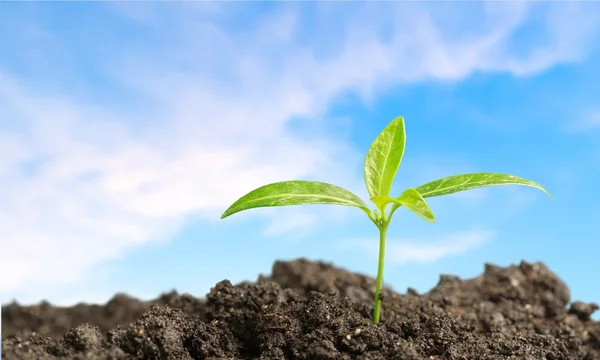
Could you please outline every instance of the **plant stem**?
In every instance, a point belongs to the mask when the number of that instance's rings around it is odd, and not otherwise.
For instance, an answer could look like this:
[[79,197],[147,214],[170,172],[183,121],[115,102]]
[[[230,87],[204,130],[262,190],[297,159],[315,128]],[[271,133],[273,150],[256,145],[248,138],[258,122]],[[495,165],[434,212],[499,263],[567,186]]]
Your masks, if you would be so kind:
[[374,302],[374,308],[373,317],[374,323],[379,323],[380,318],[381,306],[381,293],[383,285],[384,259],[385,261],[385,240],[387,228],[388,224],[384,223],[379,227],[380,233],[379,256],[378,265],[378,269],[376,281],[376,288]]

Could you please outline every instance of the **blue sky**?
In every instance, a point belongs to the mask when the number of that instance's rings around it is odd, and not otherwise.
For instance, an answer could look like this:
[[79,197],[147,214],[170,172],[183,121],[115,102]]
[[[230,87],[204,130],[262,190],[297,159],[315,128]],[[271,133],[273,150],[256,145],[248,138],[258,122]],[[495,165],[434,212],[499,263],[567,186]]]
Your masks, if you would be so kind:
[[388,235],[385,282],[403,293],[409,285],[423,292],[435,285],[440,273],[470,277],[482,274],[484,262],[506,265],[524,260],[544,262],[569,284],[574,299],[600,302],[597,223],[600,199],[600,109],[597,98],[600,75],[600,5],[591,3],[442,2],[414,3],[299,2],[285,3],[162,3],[158,2],[2,3],[0,15],[0,240],[0,300],[32,303],[47,299],[54,303],[103,302],[120,290],[147,300],[172,289],[202,297],[219,280],[252,280],[269,271],[274,260],[301,257],[327,260],[353,271],[374,275],[377,267],[377,228],[357,209],[321,205],[253,210],[220,221],[220,214],[241,195],[265,183],[294,179],[326,181],[348,188],[367,200],[363,177],[363,159],[373,138],[398,114],[406,117],[407,147],[392,193],[452,174],[483,171],[512,173],[538,182],[555,195],[553,199],[531,188],[494,187],[428,200],[438,222],[433,225],[402,209],[395,216]]

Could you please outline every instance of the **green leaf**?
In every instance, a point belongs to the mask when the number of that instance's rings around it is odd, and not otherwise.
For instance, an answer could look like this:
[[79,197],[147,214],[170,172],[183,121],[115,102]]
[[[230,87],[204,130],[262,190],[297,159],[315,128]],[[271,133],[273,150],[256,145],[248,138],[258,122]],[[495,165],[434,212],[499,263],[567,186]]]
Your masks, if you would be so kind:
[[403,192],[400,196],[394,199],[390,199],[394,202],[391,212],[392,213],[396,210],[401,206],[405,207],[417,215],[421,217],[427,221],[432,223],[436,221],[432,211],[424,199],[418,191],[414,189],[410,188]]
[[376,207],[382,211],[386,210],[385,209],[385,205],[394,201],[391,197],[386,195],[387,196],[376,196],[370,199],[376,206]]
[[348,191],[340,187],[326,183],[321,182],[296,180],[298,181],[286,181],[269,184],[258,188],[246,194],[231,205],[223,214],[221,218],[222,219],[238,212],[254,208],[280,206],[310,204],[331,204],[358,207],[370,215],[370,212],[366,205],[360,198]]
[[532,181],[512,175],[493,173],[471,173],[469,174],[455,175],[436,180],[422,185],[416,188],[416,189],[424,198],[445,195],[467,190],[471,189],[491,186],[508,185],[521,185],[536,188],[551,196],[549,192],[538,184]]
[[371,198],[379,196],[388,196],[390,191],[391,186],[402,159],[404,153],[406,136],[405,131],[404,119],[401,116],[394,119],[378,136],[372,143],[365,159],[364,174],[366,184],[368,192]]

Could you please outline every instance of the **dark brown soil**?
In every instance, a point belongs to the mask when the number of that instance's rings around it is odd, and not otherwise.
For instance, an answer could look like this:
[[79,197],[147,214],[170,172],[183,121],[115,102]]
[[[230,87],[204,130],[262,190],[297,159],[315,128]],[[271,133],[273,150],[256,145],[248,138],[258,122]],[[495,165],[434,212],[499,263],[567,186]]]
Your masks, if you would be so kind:
[[525,263],[504,268],[486,264],[484,274],[474,279],[463,281],[453,276],[442,276],[436,287],[422,296],[410,289],[402,295],[387,289],[384,294],[382,320],[377,326],[371,321],[372,301],[375,283],[372,278],[348,272],[328,264],[300,259],[292,262],[275,262],[272,276],[259,278],[257,282],[233,285],[227,280],[217,283],[204,300],[171,292],[148,304],[119,294],[104,306],[79,305],[69,308],[54,307],[47,303],[25,307],[13,303],[2,308],[2,359],[51,359],[60,357],[72,359],[416,359],[573,359],[600,360],[600,323],[589,319],[598,305],[574,302],[567,308],[570,299],[568,287],[542,263]]

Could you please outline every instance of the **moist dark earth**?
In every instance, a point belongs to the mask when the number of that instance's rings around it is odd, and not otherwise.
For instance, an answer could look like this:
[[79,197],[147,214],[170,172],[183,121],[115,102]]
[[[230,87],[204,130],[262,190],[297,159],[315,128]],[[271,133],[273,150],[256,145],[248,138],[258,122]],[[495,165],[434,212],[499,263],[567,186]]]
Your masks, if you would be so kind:
[[196,298],[188,294],[168,293],[151,302],[142,302],[119,293],[105,305],[79,305],[67,308],[55,307],[45,302],[35,306],[20,306],[14,302],[2,308],[2,359],[367,359],[575,359],[600,360],[600,322],[591,320],[590,315],[599,308],[595,303],[571,302],[568,286],[542,263],[526,263],[505,267],[485,264],[483,275],[464,281],[454,276],[442,275],[437,285],[424,295],[409,288],[403,295],[387,288],[384,293],[382,318],[380,324],[373,324],[371,317],[375,283],[373,278],[346,271],[327,263],[299,259],[292,261],[276,261],[269,276],[259,276],[256,282],[246,282],[235,285],[226,280],[217,283],[204,298]]

